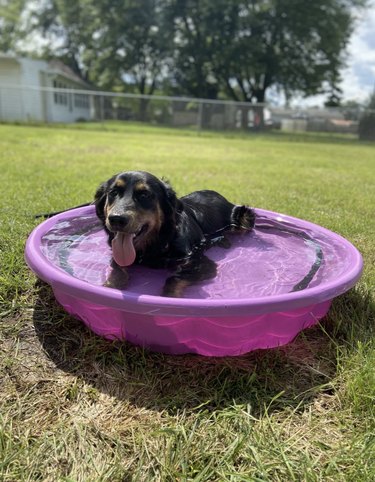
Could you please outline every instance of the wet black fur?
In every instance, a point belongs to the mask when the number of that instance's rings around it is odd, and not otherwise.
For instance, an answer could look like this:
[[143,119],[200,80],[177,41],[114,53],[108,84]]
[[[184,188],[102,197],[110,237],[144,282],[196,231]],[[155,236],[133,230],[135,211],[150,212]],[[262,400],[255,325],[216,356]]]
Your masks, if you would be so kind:
[[[216,264],[203,253],[211,245],[220,243],[227,248],[230,242],[223,236],[227,232],[248,232],[254,227],[255,215],[251,208],[232,204],[217,192],[209,190],[195,191],[179,199],[169,184],[147,172],[139,171],[130,171],[115,175],[99,187],[95,195],[96,212],[108,234],[110,243],[114,236],[113,230],[109,230],[106,224],[105,209],[106,202],[117,203],[124,209],[137,209],[156,214],[159,205],[163,215],[163,221],[157,232],[151,233],[146,246],[137,251],[136,263],[156,268],[167,267],[173,270],[172,274],[166,281],[162,295],[177,297],[182,296],[184,288],[196,282],[212,278],[216,275]],[[138,181],[146,184],[151,194],[146,199],[142,199],[133,188]],[[124,180],[127,186],[125,190],[114,186],[118,180]]]

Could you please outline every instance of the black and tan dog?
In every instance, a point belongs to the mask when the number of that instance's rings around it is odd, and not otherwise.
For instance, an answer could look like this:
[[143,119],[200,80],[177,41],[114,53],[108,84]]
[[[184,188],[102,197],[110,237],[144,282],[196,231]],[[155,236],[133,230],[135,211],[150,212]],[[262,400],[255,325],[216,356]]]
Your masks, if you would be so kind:
[[[217,192],[209,190],[196,191],[179,199],[169,184],[149,173],[141,171],[128,171],[116,175],[100,185],[95,196],[96,212],[108,234],[113,253],[114,264],[122,269],[135,263],[157,268],[165,267],[173,269],[171,276],[167,279],[163,289],[163,296],[178,297],[182,296],[184,288],[196,282],[212,278],[216,275],[216,264],[204,254],[205,250],[214,244],[220,244],[227,248],[229,243],[223,235],[227,232],[249,232],[255,224],[255,214],[251,208],[232,204]],[[108,286],[114,281],[109,279]]]

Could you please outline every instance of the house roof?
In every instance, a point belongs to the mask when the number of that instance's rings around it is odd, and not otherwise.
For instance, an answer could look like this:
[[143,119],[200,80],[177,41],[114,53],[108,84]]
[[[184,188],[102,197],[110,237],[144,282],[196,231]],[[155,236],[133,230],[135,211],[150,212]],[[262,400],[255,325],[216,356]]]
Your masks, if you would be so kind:
[[13,54],[9,54],[4,52],[0,52],[0,58],[10,59],[12,60],[16,60],[16,58]]
[[55,59],[48,62],[47,71],[49,73],[60,75],[70,80],[80,84],[86,87],[90,87],[90,85],[85,81],[76,73],[68,66],[58,59]]
[[40,70],[47,72],[49,74],[59,75],[63,77],[81,85],[86,88],[91,88],[92,86],[84,80],[75,72],[70,67],[65,64],[60,60],[56,59],[50,60],[52,61],[39,60],[23,57],[19,57],[15,54],[0,52],[0,59],[11,60],[20,64],[22,64],[23,59],[29,62],[38,62],[41,66]]

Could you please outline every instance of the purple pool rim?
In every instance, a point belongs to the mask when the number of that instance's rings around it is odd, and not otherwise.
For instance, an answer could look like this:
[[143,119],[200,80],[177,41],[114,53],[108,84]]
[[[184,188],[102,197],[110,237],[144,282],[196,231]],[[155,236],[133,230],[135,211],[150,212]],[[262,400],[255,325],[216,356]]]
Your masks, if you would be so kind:
[[[332,299],[346,292],[357,282],[361,275],[363,264],[361,255],[351,243],[341,236],[313,223],[274,212],[256,209],[257,214],[271,220],[277,220],[313,233],[320,233],[334,242],[345,247],[345,262],[350,267],[336,279],[298,291],[252,298],[222,298],[218,299],[186,298],[169,298],[114,289],[91,284],[76,278],[51,263],[43,253],[41,247],[43,238],[57,223],[81,216],[94,215],[94,206],[89,206],[68,211],[48,219],[35,228],[27,240],[25,254],[27,264],[40,278],[51,285],[56,297],[68,312],[81,319],[95,332],[108,338],[124,338],[134,343],[156,350],[174,354],[192,352],[210,356],[238,355],[257,348],[268,348],[288,343],[300,330],[317,322],[328,310]],[[252,324],[255,319],[258,324],[256,329],[267,332],[263,340],[261,332],[256,340],[246,339],[247,335],[254,338],[254,333],[246,328],[247,323]],[[236,317],[242,330],[238,344],[230,337],[231,321],[236,325]],[[207,324],[208,337],[203,341],[200,334],[198,342],[194,337],[198,324]],[[280,322],[290,324],[290,320],[300,318],[300,323],[290,329],[286,326],[285,335],[280,334]],[[216,342],[210,343],[209,330],[215,332],[218,325],[226,326],[221,337],[214,336]],[[105,324],[101,327],[100,317],[91,316],[96,309],[96,315],[100,310],[105,311]],[[185,326],[182,338],[178,336],[179,322]],[[273,336],[268,329],[272,325],[276,326],[279,333]],[[123,315],[123,319],[118,319],[118,311]],[[127,325],[135,324],[129,332]],[[229,337],[231,342],[225,343]],[[169,336],[172,330],[174,336]]]

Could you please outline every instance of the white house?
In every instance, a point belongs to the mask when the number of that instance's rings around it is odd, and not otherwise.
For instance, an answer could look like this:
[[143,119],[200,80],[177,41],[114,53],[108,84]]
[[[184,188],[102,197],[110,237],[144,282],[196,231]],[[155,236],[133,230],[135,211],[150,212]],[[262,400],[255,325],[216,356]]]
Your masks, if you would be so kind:
[[73,90],[87,90],[91,87],[68,67],[59,60],[47,61],[22,58],[7,54],[0,53],[0,121],[31,121],[54,122],[74,122],[78,120],[90,120],[94,114],[94,103],[90,95],[81,92],[76,94]]

